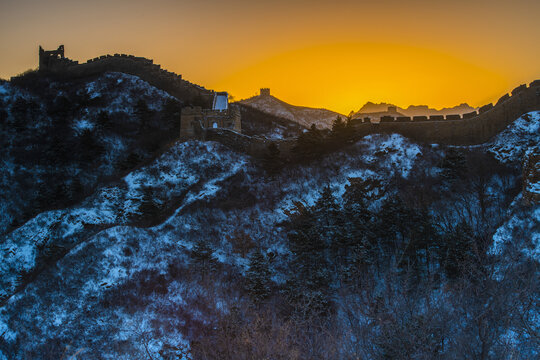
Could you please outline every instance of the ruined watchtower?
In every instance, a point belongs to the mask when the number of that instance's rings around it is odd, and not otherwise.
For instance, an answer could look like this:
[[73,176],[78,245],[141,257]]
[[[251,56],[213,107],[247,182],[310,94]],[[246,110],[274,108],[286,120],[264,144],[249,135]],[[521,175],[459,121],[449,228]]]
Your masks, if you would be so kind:
[[45,50],[39,45],[39,71],[54,71],[63,70],[72,65],[78,64],[78,62],[69,59],[65,57],[64,52],[64,45],[60,45],[56,50]]
[[270,88],[261,88],[260,91],[260,96],[270,96]]

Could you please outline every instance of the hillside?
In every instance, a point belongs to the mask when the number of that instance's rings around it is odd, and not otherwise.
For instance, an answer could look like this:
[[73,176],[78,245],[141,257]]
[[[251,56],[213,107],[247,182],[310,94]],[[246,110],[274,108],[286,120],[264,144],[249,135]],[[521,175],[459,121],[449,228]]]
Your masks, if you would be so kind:
[[150,85],[137,77],[120,73],[108,73],[81,79],[62,80],[46,77],[26,79],[19,79],[19,86],[6,82],[0,85],[1,140],[3,151],[0,184],[3,196],[0,200],[0,234],[17,227],[39,211],[68,206],[80,201],[84,195],[91,193],[98,184],[116,177],[149,159],[178,134],[181,101]]
[[[0,118],[2,126],[2,230],[0,260],[0,359],[176,359],[293,359],[508,358],[529,359],[538,357],[538,274],[540,223],[538,156],[540,112],[526,113],[488,143],[475,146],[450,146],[417,143],[398,134],[373,134],[343,142],[350,134],[309,131],[288,122],[287,117],[269,116],[244,106],[245,121],[253,118],[249,135],[264,135],[275,140],[300,134],[294,154],[307,149],[310,156],[285,160],[274,150],[261,160],[212,141],[176,141],[178,108],[183,99],[176,99],[136,77],[116,72],[76,81],[55,81],[19,87],[7,82],[0,84]],[[267,99],[271,109],[289,109],[278,100]],[[53,193],[36,194],[64,183]],[[33,158],[44,149],[51,149],[38,160]]]
[[296,122],[302,126],[308,128],[313,124],[322,129],[327,128],[331,128],[333,121],[339,116],[345,119],[345,116],[335,112],[325,109],[320,109],[291,105],[271,95],[259,95],[248,99],[239,101],[240,104],[246,105],[267,113]]
[[296,122],[286,118],[274,115],[270,113],[262,111],[248,105],[238,103],[240,110],[242,121],[242,133],[251,136],[264,136],[270,139],[277,140],[287,138],[293,138],[301,134],[305,127]]

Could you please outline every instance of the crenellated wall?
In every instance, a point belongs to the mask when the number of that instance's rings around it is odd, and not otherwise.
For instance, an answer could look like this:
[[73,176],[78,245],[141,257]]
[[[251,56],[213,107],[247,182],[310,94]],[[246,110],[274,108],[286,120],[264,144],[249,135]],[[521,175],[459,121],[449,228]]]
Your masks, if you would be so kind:
[[69,76],[82,77],[99,74],[110,71],[115,72],[120,72],[137,76],[154,86],[162,90],[167,92],[171,95],[189,102],[195,102],[200,105],[210,107],[213,99],[213,92],[197,85],[182,79],[181,75],[161,69],[161,66],[153,63],[153,60],[142,57],[136,57],[132,55],[121,54],[105,55],[91,59],[84,63],[79,63],[70,59],[63,57],[63,46],[61,45],[58,50],[52,51],[45,51],[40,48],[40,72],[61,74]]
[[398,133],[415,140],[424,142],[454,145],[470,145],[484,143],[503,130],[511,123],[523,114],[531,111],[540,110],[540,79],[532,82],[529,86],[521,85],[513,90],[510,94],[506,94],[499,99],[496,105],[490,104],[481,107],[478,112],[473,112],[462,115],[431,116],[400,117],[395,118],[390,116],[383,116],[379,123],[354,121],[353,126],[362,135],[373,133]]
[[[353,119],[352,123],[359,135],[374,133],[398,133],[415,140],[424,142],[457,145],[466,145],[483,143],[500,132],[521,115],[529,111],[540,110],[540,80],[535,80],[528,86],[524,84],[517,87],[509,93],[505,94],[497,101],[496,105],[490,104],[480,107],[478,111],[459,115],[402,117],[383,116],[378,123],[372,122],[369,118],[359,119]],[[211,108],[214,92],[182,79],[181,75],[161,69],[160,65],[154,64],[153,60],[124,54],[105,55],[89,60],[85,63],[79,63],[64,57],[64,48],[62,44],[57,50],[45,51],[40,47],[40,72],[50,72],[84,77],[111,71],[120,72],[137,76],[154,86],[170,94],[187,102],[196,103],[204,108]],[[269,89],[263,88],[261,94],[269,95]]]
[[190,101],[202,99],[205,103],[211,103],[213,96],[213,92],[182,79],[181,75],[162,69],[160,65],[153,63],[153,60],[124,54],[116,54],[112,55],[107,55],[92,59],[85,63],[67,68],[67,72],[77,76],[85,76],[108,71],[115,71],[137,76],[154,86],[163,90],[176,97]]
[[216,141],[232,149],[255,157],[262,158],[267,154],[269,145],[272,143],[276,144],[280,151],[282,156],[287,157],[291,154],[296,143],[296,139],[271,140],[263,137],[253,136],[249,136],[232,131],[228,129],[214,129],[210,128],[205,131],[204,141]]

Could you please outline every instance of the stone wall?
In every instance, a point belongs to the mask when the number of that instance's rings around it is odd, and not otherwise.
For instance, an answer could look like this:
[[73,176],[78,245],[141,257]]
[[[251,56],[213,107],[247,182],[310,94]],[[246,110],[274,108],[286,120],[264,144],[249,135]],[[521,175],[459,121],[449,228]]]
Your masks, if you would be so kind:
[[[353,125],[359,134],[380,133],[399,133],[414,140],[431,143],[459,145],[479,144],[487,141],[502,130],[521,115],[527,112],[540,109],[540,80],[535,80],[529,86],[521,85],[512,90],[511,94],[506,94],[497,101],[496,105],[490,104],[480,107],[479,111],[461,115],[433,116],[429,117],[425,116],[401,117],[383,116],[379,123],[363,120],[356,120]],[[122,54],[106,55],[95,58],[81,64],[63,57],[63,46],[56,51],[48,52],[54,55],[61,49],[62,53],[48,65],[47,71],[62,73],[71,76],[88,76],[110,71],[120,72],[137,76],[154,86],[172,95],[189,103],[196,103],[204,109],[211,108],[214,92],[203,88],[182,79],[181,75],[166,71],[149,59]],[[220,127],[230,127],[229,121],[235,114],[212,114],[207,113],[201,119],[209,119],[213,116]],[[269,95],[271,91],[267,88],[262,88],[261,95]],[[234,130],[239,131],[237,121],[233,119]],[[186,116],[196,118],[195,114],[186,114]],[[204,122],[203,127],[212,126]],[[43,51],[40,47],[40,59]],[[188,135],[193,136],[194,129]]]
[[490,104],[481,107],[479,112],[471,112],[462,116],[456,115],[449,115],[445,117],[437,116],[426,117],[422,116],[416,116],[412,118],[404,117],[395,118],[388,116],[383,117],[379,123],[369,122],[355,122],[354,127],[362,135],[373,133],[398,133],[417,141],[453,145],[470,145],[484,143],[503,130],[511,123],[523,114],[531,111],[540,110],[540,81],[536,80],[528,86],[522,85],[513,90],[511,95],[507,94],[500,98],[496,105]]
[[223,111],[204,109],[200,107],[184,107],[181,112],[180,127],[180,138],[184,139],[191,138],[204,138],[204,132],[206,129],[215,128],[229,129],[239,133],[241,132],[241,118],[240,111],[237,106],[231,105],[228,110]]
[[[211,108],[213,97],[213,92],[183,79],[181,75],[161,69],[161,66],[153,63],[153,60],[124,54],[105,55],[91,59],[84,63],[79,63],[70,59],[63,57],[63,47],[61,46],[57,51],[43,51],[40,46],[40,72],[45,73],[54,73],[76,77],[82,77],[95,75],[110,71],[113,72],[120,72],[140,77],[141,79],[162,90],[167,92],[171,95],[187,102],[196,103],[207,108]],[[61,49],[62,47],[62,56],[50,56],[46,56],[50,53],[54,55]],[[45,65],[45,57],[47,61]]]
[[213,99],[213,92],[182,79],[181,75],[161,69],[161,66],[156,64],[150,59],[122,54],[114,54],[92,59],[85,63],[67,68],[67,72],[75,76],[86,76],[111,71],[120,72],[140,77],[141,79],[173,96],[186,101],[196,101],[209,107]]
[[248,154],[257,158],[261,158],[265,156],[268,150],[270,143],[274,142],[278,147],[282,155],[286,157],[290,154],[296,142],[296,139],[272,140],[262,137],[254,136],[250,137],[227,129],[207,129],[205,132],[205,141],[216,141],[236,151]]

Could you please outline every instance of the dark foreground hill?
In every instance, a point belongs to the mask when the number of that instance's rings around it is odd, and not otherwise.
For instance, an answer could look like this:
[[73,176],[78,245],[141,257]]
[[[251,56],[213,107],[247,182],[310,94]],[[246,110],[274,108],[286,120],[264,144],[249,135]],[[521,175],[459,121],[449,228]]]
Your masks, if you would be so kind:
[[[397,134],[372,134],[341,146],[326,146],[340,138],[334,133],[318,137],[316,156],[286,162],[276,150],[259,160],[215,142],[177,142],[170,133],[176,130],[175,116],[180,102],[132,76],[110,73],[78,84],[50,83],[44,93],[0,83],[2,111],[2,226],[0,274],[0,359],[301,359],[506,358],[529,359],[538,357],[538,274],[540,221],[538,168],[540,112],[527,113],[488,143],[476,146],[448,147],[435,144],[419,144]],[[249,130],[255,134],[294,133],[294,127],[276,118],[266,118]],[[37,195],[64,183],[53,195]],[[34,147],[52,149],[40,158]],[[60,199],[38,206],[38,199]]]

